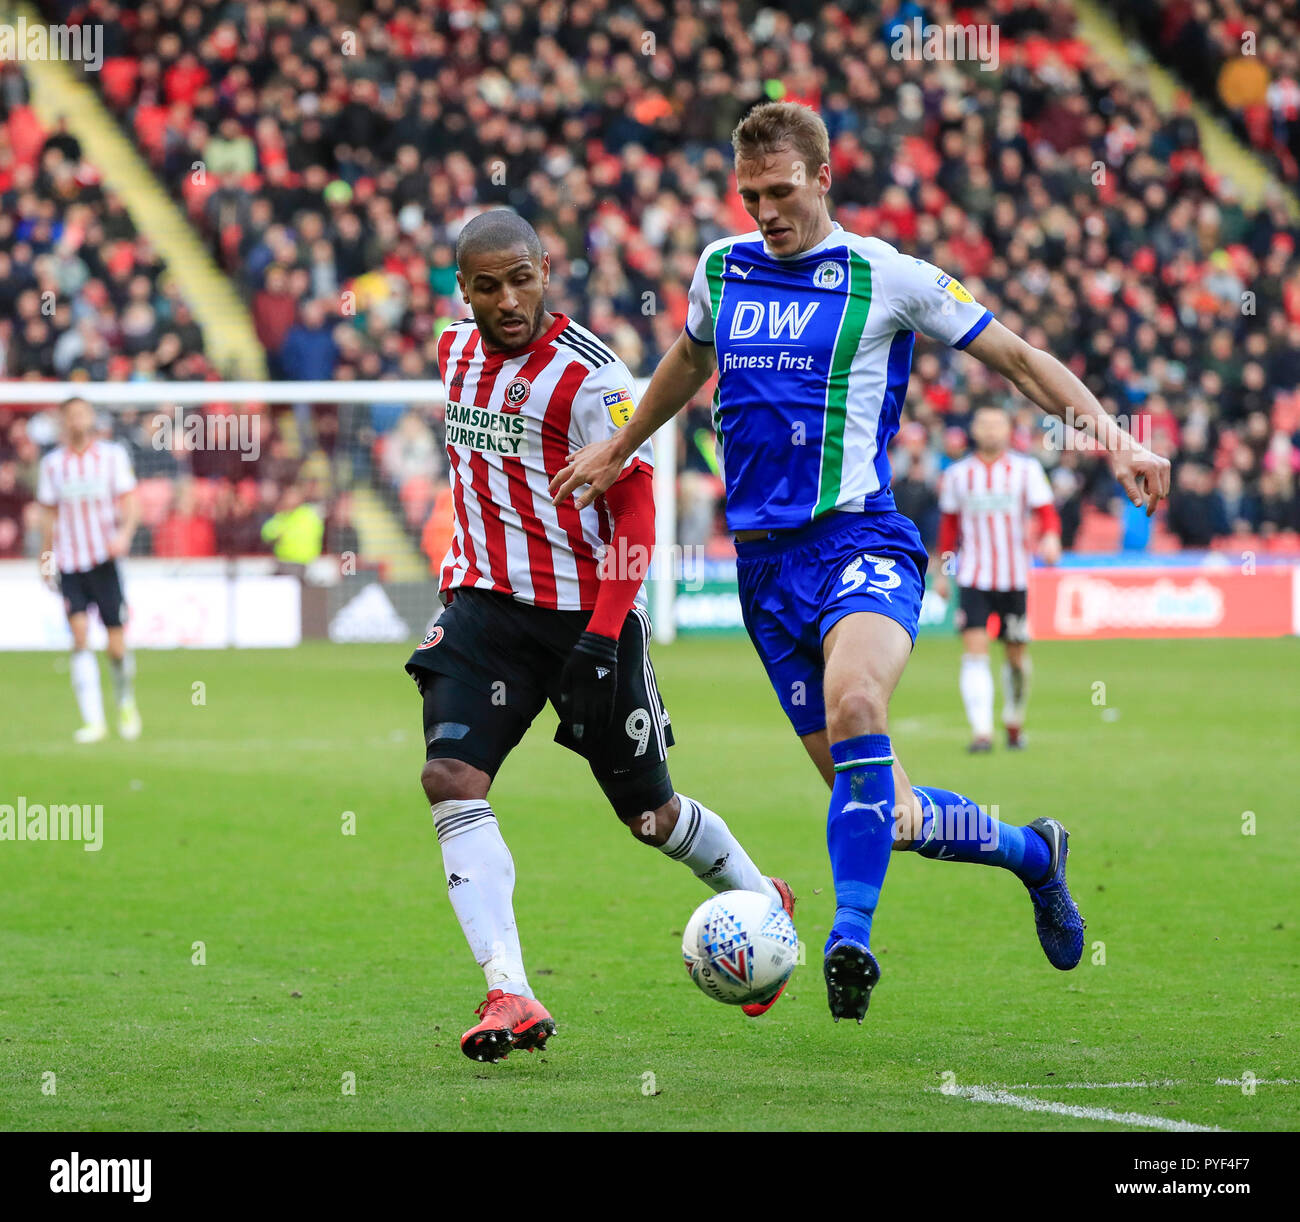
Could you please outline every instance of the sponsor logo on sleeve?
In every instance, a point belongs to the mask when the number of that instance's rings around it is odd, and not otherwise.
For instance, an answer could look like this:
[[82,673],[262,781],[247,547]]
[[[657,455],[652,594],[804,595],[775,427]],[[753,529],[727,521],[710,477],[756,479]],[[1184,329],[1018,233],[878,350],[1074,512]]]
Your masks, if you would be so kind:
[[940,273],[936,281],[939,287],[944,288],[957,300],[965,304],[973,304],[974,299],[967,289],[959,281],[944,273]]
[[612,421],[617,428],[621,428],[628,423],[635,409],[635,404],[630,390],[625,387],[621,387],[616,390],[604,393],[602,397],[602,402],[609,413]]

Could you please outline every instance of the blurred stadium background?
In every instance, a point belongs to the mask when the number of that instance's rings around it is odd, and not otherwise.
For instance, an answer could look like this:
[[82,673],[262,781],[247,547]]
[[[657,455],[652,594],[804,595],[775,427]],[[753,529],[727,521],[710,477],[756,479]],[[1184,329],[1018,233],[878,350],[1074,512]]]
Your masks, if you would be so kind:
[[[934,546],[939,472],[965,452],[972,409],[999,400],[1015,411],[1015,444],[1046,464],[1064,526],[1065,564],[1033,575],[1031,625],[1037,637],[1286,635],[1300,630],[1300,174],[1300,18],[1286,0],[992,0],[959,4],[885,0],[784,8],[732,0],[513,3],[172,0],[0,4],[5,23],[63,23],[99,34],[100,65],[10,57],[0,81],[0,648],[61,648],[67,639],[58,599],[37,584],[37,461],[56,440],[58,383],[81,383],[135,461],[143,519],[126,572],[135,645],[291,644],[304,637],[386,642],[418,635],[436,605],[429,577],[446,548],[451,513],[434,345],[443,327],[463,314],[452,254],[458,228],[483,208],[510,205],[534,223],[552,257],[550,307],[583,321],[645,378],[682,327],[691,269],[706,242],[753,227],[734,194],[728,133],[749,106],[772,97],[805,101],[820,110],[831,130],[835,218],[951,270],[1008,325],[1059,356],[1175,466],[1175,493],[1151,523],[1127,506],[1099,457],[1063,444],[984,367],[922,340],[893,457],[897,500]],[[664,520],[691,565],[660,603],[660,633],[740,628],[707,394],[679,418]],[[914,21],[997,27],[997,62],[895,58],[896,34]],[[927,600],[926,629],[950,631],[950,609]],[[225,383],[267,379],[286,386],[236,393]]]

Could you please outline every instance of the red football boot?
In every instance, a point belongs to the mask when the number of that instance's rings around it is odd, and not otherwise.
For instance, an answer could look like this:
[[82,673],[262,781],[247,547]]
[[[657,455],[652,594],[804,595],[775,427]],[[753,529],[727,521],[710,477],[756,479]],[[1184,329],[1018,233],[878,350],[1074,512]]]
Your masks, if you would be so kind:
[[[793,921],[793,916],[796,898],[789,885],[780,878],[772,877],[770,880],[774,885],[781,899],[782,905],[787,914]],[[776,1002],[784,991],[785,983],[766,1001],[747,1004],[741,1007],[744,1014],[750,1017],[758,1017],[766,1013]]]
[[482,1021],[462,1036],[461,1047],[464,1054],[474,1060],[496,1062],[504,1059],[512,1049],[532,1051],[544,1047],[547,1039],[556,1031],[554,1020],[538,1000],[493,989],[475,1011]]

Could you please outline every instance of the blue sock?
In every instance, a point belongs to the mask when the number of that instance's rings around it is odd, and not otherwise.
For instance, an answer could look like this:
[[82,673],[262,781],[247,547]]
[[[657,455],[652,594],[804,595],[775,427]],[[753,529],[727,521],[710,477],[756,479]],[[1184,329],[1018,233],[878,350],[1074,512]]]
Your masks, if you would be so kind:
[[1031,828],[1002,823],[963,795],[931,786],[913,786],[922,803],[923,819],[921,834],[911,848],[925,857],[1004,867],[1031,884],[1041,881],[1050,866],[1050,850],[1045,840]]
[[895,792],[890,741],[888,735],[863,735],[830,745],[836,771],[827,820],[827,841],[835,889],[837,907],[826,949],[845,937],[869,946],[872,920],[889,861],[893,841]]

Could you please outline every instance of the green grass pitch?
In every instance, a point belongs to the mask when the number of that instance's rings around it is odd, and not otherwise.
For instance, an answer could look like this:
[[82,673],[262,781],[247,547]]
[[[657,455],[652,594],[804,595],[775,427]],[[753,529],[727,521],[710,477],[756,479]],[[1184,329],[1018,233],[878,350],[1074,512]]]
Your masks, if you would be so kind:
[[484,991],[446,899],[438,848],[418,783],[422,754],[418,703],[399,647],[309,645],[291,652],[179,652],[139,655],[143,740],[74,747],[74,704],[62,655],[7,655],[0,667],[0,803],[102,803],[105,841],[97,854],[71,843],[0,842],[0,1128],[52,1130],[177,1129],[1128,1129],[1182,1124],[1240,1130],[1294,1128],[1300,1111],[1295,1023],[1300,965],[1295,897],[1300,860],[1297,641],[1039,644],[1027,753],[966,757],[955,641],[923,639],[894,703],[893,740],[913,779],[960,789],[1018,824],[1051,813],[1072,829],[1071,883],[1088,922],[1086,958],[1073,974],[1056,973],[1040,953],[1024,888],[1003,871],[894,855],[875,929],[884,976],[863,1027],[829,1021],[819,958],[833,908],[824,838],[825,792],[786,726],[746,640],[693,640],[656,650],[656,663],[678,741],[671,758],[676,786],[722,812],[762,867],[792,881],[808,959],[771,1015],[754,1022],[703,997],[681,969],[679,933],[705,888],[617,824],[580,760],[552,743],[549,710],[501,772],[492,797],[518,868],[516,904],[531,981],[560,1027],[548,1050],[485,1066],[467,1061],[457,1043]]

